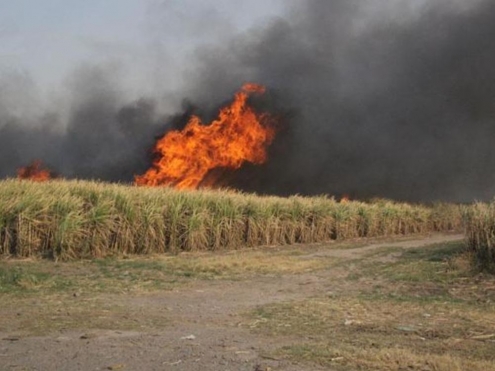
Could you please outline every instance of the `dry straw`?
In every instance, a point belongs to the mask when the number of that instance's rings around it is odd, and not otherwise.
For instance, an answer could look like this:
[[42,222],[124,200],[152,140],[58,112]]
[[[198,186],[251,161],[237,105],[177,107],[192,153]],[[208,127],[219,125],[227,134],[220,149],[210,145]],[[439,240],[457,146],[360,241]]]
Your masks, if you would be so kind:
[[450,205],[439,205],[432,207],[405,204],[382,200],[371,203],[354,202],[338,203],[333,198],[321,197],[307,198],[298,196],[287,198],[265,197],[228,191],[195,191],[187,192],[164,188],[148,188],[78,181],[52,181],[45,183],[34,183],[27,181],[7,180],[0,182],[0,256],[14,256],[19,257],[38,256],[64,260],[126,254],[142,254],[199,250],[237,249],[248,247],[302,243],[315,243],[363,237],[394,236],[457,229],[461,224],[461,215],[458,207]]
[[463,212],[464,216],[468,246],[473,258],[475,265],[481,270],[486,270],[495,273],[495,201],[489,204],[477,203],[472,206],[464,208]]

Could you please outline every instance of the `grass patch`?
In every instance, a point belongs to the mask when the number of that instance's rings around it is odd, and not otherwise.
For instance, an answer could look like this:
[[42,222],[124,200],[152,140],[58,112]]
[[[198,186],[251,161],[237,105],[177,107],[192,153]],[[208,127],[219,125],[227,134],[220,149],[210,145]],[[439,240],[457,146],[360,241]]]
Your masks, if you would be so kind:
[[285,347],[279,352],[279,355],[286,356],[299,361],[307,361],[336,370],[348,371],[357,370],[394,371],[412,370],[425,371],[425,370],[444,371],[484,371],[492,369],[494,365],[493,361],[472,360],[444,354],[419,354],[413,351],[396,347],[390,347],[372,350],[352,347],[345,347],[338,349],[333,348],[327,344],[300,345]]
[[447,244],[442,244],[419,248],[409,249],[402,252],[397,258],[396,262],[368,265],[366,274],[373,274],[383,276],[392,281],[419,282],[443,282],[448,283],[457,278],[464,276],[469,276],[470,272],[457,269],[453,266],[456,259],[460,258],[463,253],[465,248],[463,242],[455,242]]
[[151,257],[136,257],[125,259],[112,258],[67,262],[52,262],[44,260],[0,260],[0,293],[21,295],[26,294],[50,294],[83,289],[87,292],[100,293],[143,292],[168,289],[186,283],[190,280],[237,279],[252,275],[267,275],[300,274],[322,269],[336,263],[336,259],[328,257],[301,258],[302,254],[308,254],[308,248],[286,248],[284,249],[269,249],[237,251],[218,253],[187,253],[162,255]]
[[433,245],[427,247],[408,249],[397,255],[393,262],[380,262],[379,258],[369,262],[363,261],[357,273],[349,275],[349,279],[366,281],[370,280],[384,282],[385,284],[372,290],[363,290],[361,294],[365,297],[380,299],[381,297],[401,301],[416,301],[426,303],[430,301],[441,302],[474,302],[478,305],[495,302],[495,277],[480,274],[473,270],[469,258],[465,253],[465,242],[453,242],[453,243]]
[[168,289],[172,288],[179,283],[178,277],[170,274],[165,271],[155,270],[155,264],[121,265],[116,261],[103,263],[96,261],[92,262],[88,261],[67,263],[58,263],[42,261],[2,261],[0,265],[0,293],[21,296],[31,296],[38,297],[46,295],[84,292],[93,294],[104,293],[139,292]]
[[[348,275],[340,285],[341,289],[329,296],[263,306],[248,314],[247,326],[255,332],[276,338],[292,338],[296,341],[275,351],[273,357],[287,357],[295,361],[315,363],[336,370],[484,370],[495,368],[495,289],[495,280],[490,276],[481,276],[474,273],[462,253],[463,245],[459,243],[450,243],[400,251],[395,248],[383,248],[371,253],[364,259],[355,259],[345,263]],[[389,260],[383,258],[392,254],[394,258]]]
[[12,264],[0,263],[0,293],[18,293],[22,292],[27,293],[33,293],[42,290],[52,290],[56,291],[69,289],[74,286],[74,282],[69,279],[64,279],[61,277],[54,277],[48,272],[43,270],[39,267],[27,266],[24,264]]
[[166,327],[169,322],[166,311],[159,312],[151,311],[142,316],[136,315],[139,310],[135,307],[121,302],[117,296],[109,295],[85,295],[77,296],[66,294],[54,294],[36,298],[32,296],[26,297],[10,297],[1,305],[0,314],[2,318],[2,331],[22,336],[44,335],[66,330],[78,330],[82,331],[95,330],[155,330]]
[[361,298],[346,297],[334,299],[323,298],[283,304],[271,305],[259,308],[251,315],[250,327],[255,332],[276,337],[294,337],[298,344],[278,349],[275,354],[286,356],[297,361],[307,361],[314,362],[340,370],[368,369],[373,370],[399,370],[403,369],[424,370],[430,360],[438,360],[438,364],[434,362],[429,364],[432,370],[448,368],[434,368],[446,365],[460,365],[457,369],[464,370],[466,365],[472,365],[476,370],[481,368],[490,369],[495,366],[495,355],[493,351],[495,336],[491,331],[495,318],[493,309],[479,309],[472,305],[445,303],[422,303],[400,302],[393,300],[368,300]]

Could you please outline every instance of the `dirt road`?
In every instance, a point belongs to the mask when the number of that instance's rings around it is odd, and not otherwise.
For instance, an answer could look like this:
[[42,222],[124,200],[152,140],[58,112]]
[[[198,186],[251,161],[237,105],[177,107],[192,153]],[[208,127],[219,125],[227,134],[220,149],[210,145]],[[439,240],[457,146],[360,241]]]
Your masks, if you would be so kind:
[[[113,330],[57,327],[56,331],[37,336],[26,331],[22,316],[36,316],[36,312],[19,306],[18,313],[12,314],[12,307],[0,320],[0,370],[191,370],[211,371],[312,370],[327,369],[314,364],[300,364],[285,358],[272,356],[272,350],[299,342],[300,338],[291,336],[272,338],[250,330],[259,326],[256,319],[245,315],[260,306],[332,294],[353,289],[354,282],[343,279],[350,273],[349,262],[366,256],[385,248],[390,249],[390,253],[380,256],[381,261],[393,258],[400,250],[462,240],[462,235],[435,235],[429,237],[385,243],[381,242],[356,248],[346,248],[336,249],[334,245],[308,248],[307,252],[300,254],[296,259],[334,259],[329,267],[295,274],[253,274],[240,279],[193,280],[186,285],[167,290],[140,294],[109,294],[106,299],[119,308],[125,308],[126,321],[136,321],[138,325],[133,328],[113,326]],[[33,307],[43,311],[43,299],[38,299],[31,302]],[[108,309],[108,313],[99,311],[97,316],[106,317],[110,322],[114,313]],[[74,293],[73,301],[81,300],[81,306],[89,305]],[[62,299],[59,304],[61,312],[68,305]],[[29,297],[21,302],[26,306],[30,306]],[[146,324],[146,318],[154,318],[154,323]],[[104,319],[100,318],[101,328],[106,328]],[[53,321],[58,321],[61,317],[53,317]]]

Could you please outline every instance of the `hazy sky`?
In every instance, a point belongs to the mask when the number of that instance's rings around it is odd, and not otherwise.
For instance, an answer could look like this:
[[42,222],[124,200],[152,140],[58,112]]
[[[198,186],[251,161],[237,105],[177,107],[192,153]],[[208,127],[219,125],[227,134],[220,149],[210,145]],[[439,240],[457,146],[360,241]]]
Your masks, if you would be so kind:
[[[24,74],[33,80],[34,85],[43,90],[56,89],[76,67],[84,63],[107,64],[123,71],[129,83],[141,89],[148,84],[172,85],[180,81],[180,71],[184,58],[188,57],[196,45],[228,36],[237,30],[249,28],[281,13],[281,0],[251,0],[247,1],[215,0],[47,0],[40,1],[25,0],[0,0],[0,75]],[[152,91],[157,87],[147,86]]]

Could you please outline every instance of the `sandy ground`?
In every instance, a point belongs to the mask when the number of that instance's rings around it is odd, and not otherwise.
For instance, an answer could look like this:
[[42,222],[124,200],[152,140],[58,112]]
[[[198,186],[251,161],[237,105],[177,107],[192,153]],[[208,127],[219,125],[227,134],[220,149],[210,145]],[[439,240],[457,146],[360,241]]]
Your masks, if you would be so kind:
[[[323,369],[316,366],[306,366],[292,363],[284,359],[274,359],[268,356],[270,350],[298,342],[298,338],[277,338],[277,343],[271,338],[255,334],[250,329],[256,324],[250,323],[245,314],[261,305],[300,299],[351,289],[352,281],[338,280],[347,274],[346,270],[338,267],[294,275],[255,276],[245,280],[196,281],[187,287],[144,295],[113,295],[108,299],[132,309],[136,316],[164,316],[164,326],[141,331],[75,330],[61,330],[45,336],[18,336],[11,331],[2,331],[0,318],[0,370],[143,370],[260,371],[277,370],[298,371]],[[318,257],[336,257],[345,261],[359,258],[382,247],[411,248],[463,239],[461,235],[435,235],[426,238],[390,243],[377,243],[354,249],[319,248],[299,257],[303,259]]]

